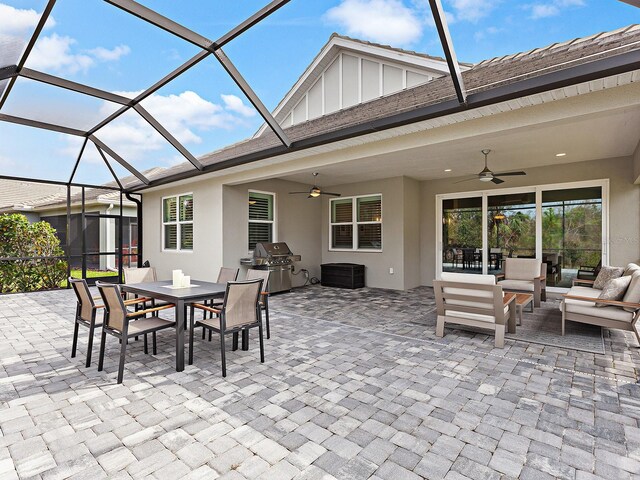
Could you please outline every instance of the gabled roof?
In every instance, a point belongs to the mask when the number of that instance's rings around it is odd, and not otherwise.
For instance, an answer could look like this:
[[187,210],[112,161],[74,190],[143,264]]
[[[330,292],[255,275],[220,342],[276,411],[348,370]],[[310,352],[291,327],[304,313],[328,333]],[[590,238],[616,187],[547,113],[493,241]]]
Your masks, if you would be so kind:
[[[376,43],[361,40],[333,33],[327,42],[272,112],[275,119],[281,123],[289,112],[320,77],[321,73],[333,62],[340,52],[349,52],[370,57],[379,60],[393,62],[426,73],[436,74],[440,76],[449,74],[447,64],[444,58]],[[473,64],[459,62],[462,70],[470,69]],[[255,135],[260,135],[268,128],[264,123]]]
[[[0,179],[0,212],[29,211],[37,212],[57,208],[66,207],[66,185],[56,185],[34,182]],[[119,202],[120,191],[109,188],[85,188],[85,203],[87,204]],[[81,187],[72,187],[71,204],[75,205],[82,202]],[[158,177],[166,169],[162,167],[155,167],[142,172],[145,176]],[[124,188],[137,184],[138,179],[132,175],[119,179]],[[104,184],[107,187],[118,188],[118,184],[114,181]],[[132,205],[133,203],[123,198],[123,204]]]
[[[598,60],[604,60],[628,53],[640,52],[640,25],[635,24],[617,30],[554,44],[529,51],[483,61],[462,73],[467,92],[480,95],[499,87],[506,87],[528,79],[557,73],[570,68],[577,68]],[[371,126],[367,131],[361,131],[361,125],[380,121],[384,128],[393,128],[383,121],[388,118],[397,118],[430,106],[441,105],[456,99],[450,77],[440,77],[428,83],[299,124],[286,129],[286,133],[295,144],[308,148],[333,132],[344,132],[344,138],[373,132],[375,127]],[[155,175],[151,180],[171,181],[282,154],[289,153],[271,131],[260,136],[245,140],[203,156],[199,159],[205,167],[205,172],[195,171],[190,163],[184,162]],[[640,70],[640,61],[623,65],[625,71]],[[567,84],[580,83],[572,77],[563,82]],[[141,183],[137,182],[137,187],[143,187]]]

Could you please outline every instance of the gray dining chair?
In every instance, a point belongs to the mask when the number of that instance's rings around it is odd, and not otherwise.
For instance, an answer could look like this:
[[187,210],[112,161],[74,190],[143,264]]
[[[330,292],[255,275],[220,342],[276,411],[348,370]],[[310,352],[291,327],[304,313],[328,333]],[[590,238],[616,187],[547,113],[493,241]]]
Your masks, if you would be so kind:
[[[147,351],[147,334],[152,333],[153,354],[157,354],[156,337],[156,332],[165,329],[175,327],[175,321],[159,318],[156,312],[176,306],[171,304],[132,312],[128,312],[119,287],[115,284],[96,282],[97,287],[104,302],[105,312],[100,347],[98,371],[103,371],[105,347],[107,334],[118,338],[121,343],[117,383],[122,383],[124,370],[124,364],[126,356],[126,350],[129,339],[144,334],[145,354]],[[147,318],[146,314],[154,314]]]
[[[189,364],[193,364],[193,348],[194,330],[198,327],[220,334],[220,343],[222,376],[226,378],[226,358],[225,335],[246,331],[257,327],[259,331],[260,361],[264,364],[264,353],[263,330],[261,319],[261,311],[259,302],[263,284],[262,278],[240,282],[228,282],[221,308],[215,308],[200,304],[191,304],[190,309],[189,360]],[[205,318],[194,322],[194,313],[196,307],[217,315],[211,318]]]
[[261,310],[265,312],[266,339],[270,339],[269,310],[269,279],[271,271],[267,270],[249,269],[246,276],[246,280],[261,279],[263,280],[263,289],[260,296],[260,303]]
[[[77,346],[79,331],[79,327],[82,326],[89,329],[87,352],[85,366],[90,367],[91,363],[94,333],[96,329],[101,328],[103,323],[103,319],[97,320],[98,311],[102,310],[104,315],[104,305],[94,303],[98,299],[102,300],[101,297],[93,297],[90,291],[86,280],[69,277],[68,280],[76,296],[77,302],[74,323],[71,358],[75,358],[77,351]],[[124,304],[128,306],[148,301],[148,297],[124,301]]]

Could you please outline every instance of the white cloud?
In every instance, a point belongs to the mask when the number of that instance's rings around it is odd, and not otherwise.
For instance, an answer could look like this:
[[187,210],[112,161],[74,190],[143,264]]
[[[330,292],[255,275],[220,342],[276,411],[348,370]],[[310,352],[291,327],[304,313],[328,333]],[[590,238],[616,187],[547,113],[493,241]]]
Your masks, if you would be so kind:
[[[203,143],[202,133],[215,129],[231,130],[239,126],[246,126],[245,118],[249,112],[256,114],[235,95],[221,95],[225,106],[208,101],[192,91],[186,91],[179,94],[163,95],[153,94],[142,102],[144,108],[185,146]],[[158,162],[159,157],[167,166],[176,163],[176,157],[169,143],[162,137],[137,113],[131,112],[123,115],[97,132],[96,136],[126,160],[133,162],[144,159]],[[64,153],[72,156],[77,155],[80,147],[78,139],[69,138]],[[83,157],[83,161],[102,163],[95,149],[89,148]],[[106,117],[113,112],[113,105],[104,102],[100,110],[101,118]],[[132,98],[142,92],[114,92]]]
[[481,41],[490,36],[496,35],[497,34],[503,31],[503,30],[493,26],[491,26],[484,29],[478,31],[474,33],[474,38],[477,42]]
[[400,0],[343,0],[339,5],[328,10],[325,15],[325,19],[331,23],[337,24],[346,31],[345,33],[352,36],[377,42],[386,43],[396,46],[414,43],[421,38],[423,25],[416,11],[406,7]]
[[39,70],[44,70],[74,74],[80,71],[85,72],[94,64],[94,59],[88,55],[82,54],[75,54],[71,52],[71,46],[77,42],[73,38],[66,36],[60,36],[55,33],[50,36],[42,37],[35,45],[27,61],[27,66]]
[[33,50],[28,59],[27,66],[39,70],[58,72],[71,75],[81,72],[85,73],[98,62],[118,61],[123,55],[130,53],[130,48],[125,45],[120,45],[110,50],[103,47],[99,47],[82,52],[74,52],[74,47],[78,41],[68,36],[61,36],[54,33],[49,36],[41,37],[36,43]]
[[245,117],[253,117],[256,113],[254,109],[244,104],[242,100],[238,97],[234,95],[228,95],[222,94],[221,97],[225,105],[226,110],[235,112],[240,114]]
[[[30,34],[37,24],[41,16],[39,13],[32,9],[18,9],[0,2],[0,32],[8,36],[18,36],[22,37]],[[44,28],[52,28],[56,23],[53,17],[49,17]]]
[[454,20],[467,21],[474,23],[489,15],[494,8],[499,4],[501,0],[450,0],[448,2],[453,9]]
[[574,7],[581,7],[585,6],[585,0],[553,0],[549,2],[525,5],[524,8],[530,11],[530,18],[535,20],[559,15],[563,9]]
[[550,4],[538,4],[530,6],[531,12],[531,19],[537,19],[544,18],[558,15],[560,13],[560,9],[556,5]]
[[119,60],[122,56],[130,54],[131,49],[126,45],[119,45],[110,50],[103,47],[98,47],[87,52],[93,56],[98,60],[103,61],[115,61]]

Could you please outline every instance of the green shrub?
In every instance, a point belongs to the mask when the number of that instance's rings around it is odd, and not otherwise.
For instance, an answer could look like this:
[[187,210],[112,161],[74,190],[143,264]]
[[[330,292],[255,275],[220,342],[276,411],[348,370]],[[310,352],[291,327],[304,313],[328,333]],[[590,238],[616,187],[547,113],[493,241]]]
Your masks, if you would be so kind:
[[[26,217],[21,214],[1,214],[0,219],[0,259],[0,293],[23,292],[54,288],[58,288],[66,277],[67,265],[65,261],[55,257],[65,256],[60,246],[60,242],[53,227],[48,222],[38,222],[30,224]],[[23,257],[48,257],[39,259]]]

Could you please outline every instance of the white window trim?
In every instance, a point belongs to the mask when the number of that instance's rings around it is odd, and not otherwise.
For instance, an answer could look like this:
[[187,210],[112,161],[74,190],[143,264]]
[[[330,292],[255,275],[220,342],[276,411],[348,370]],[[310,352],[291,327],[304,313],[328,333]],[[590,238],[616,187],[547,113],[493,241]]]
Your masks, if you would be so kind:
[[[192,191],[177,194],[165,196],[161,198],[161,237],[162,245],[161,243],[162,252],[171,253],[192,253],[196,248],[188,249],[181,249],[181,225],[186,224],[195,224],[195,197]],[[193,206],[194,207],[193,220],[189,221],[180,221],[179,218],[180,210],[179,201],[179,197],[187,195],[191,195],[194,203]],[[173,224],[177,225],[177,249],[169,249],[165,248],[165,225],[173,225]],[[170,198],[176,198],[176,222],[164,222],[164,200]],[[194,227],[194,240],[195,238],[195,225]],[[194,248],[195,246],[195,240],[194,242]]]
[[[602,191],[602,265],[608,265],[610,248],[609,225],[610,214],[609,209],[610,195],[609,178],[592,180],[508,188],[459,192],[436,195],[436,221],[435,230],[436,234],[435,251],[436,279],[441,278],[442,268],[442,249],[443,245],[442,230],[442,200],[472,197],[482,197],[482,203],[483,212],[486,212],[488,196],[523,193],[527,192],[536,194],[536,258],[542,259],[542,227],[541,200],[543,191],[591,187],[601,187]],[[484,213],[482,226],[483,238],[483,258],[488,258],[486,249],[488,233],[487,228],[487,219]],[[569,289],[559,287],[547,287],[547,292],[564,292]],[[483,262],[482,274],[487,274],[487,265]]]
[[[275,192],[257,190],[253,189],[249,189],[247,193],[247,200],[251,193],[255,193],[269,195],[273,196],[273,220],[249,220],[249,210],[247,204],[247,239],[245,244],[248,247],[249,240],[248,235],[248,228],[250,223],[268,223],[272,224],[272,242],[278,242],[277,227],[277,196]],[[254,250],[248,250],[249,254],[252,255]]]
[[[373,193],[369,194],[346,197],[337,197],[329,200],[329,225],[328,250],[334,252],[348,252],[371,253],[382,253],[384,246],[384,206],[383,195],[380,193]],[[363,224],[380,224],[381,228],[381,237],[382,249],[365,249],[357,248],[358,242],[358,225]],[[381,203],[381,221],[373,221],[357,222],[357,199],[369,197],[373,197],[379,195]],[[352,242],[353,248],[349,249],[343,248],[332,248],[332,227],[340,225],[352,225]],[[352,218],[351,222],[335,223],[331,221],[332,217],[332,205],[333,201],[346,200],[348,199],[352,200]]]

